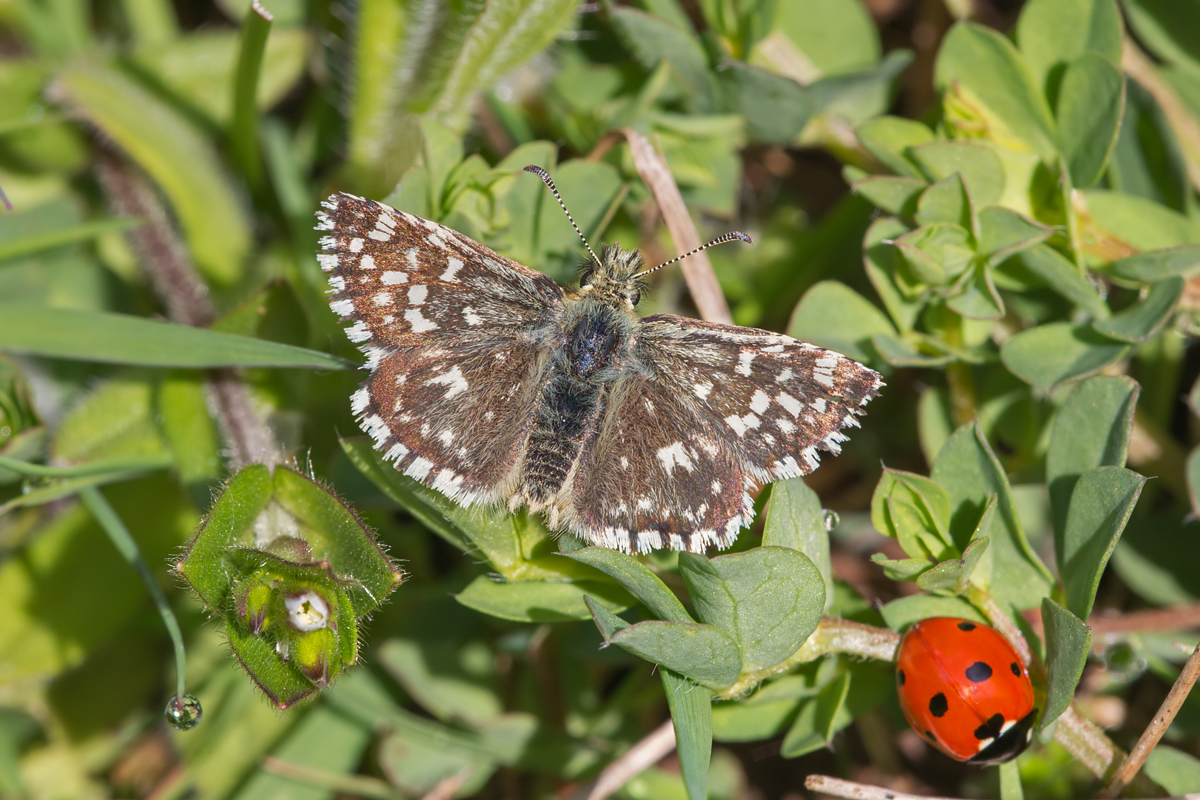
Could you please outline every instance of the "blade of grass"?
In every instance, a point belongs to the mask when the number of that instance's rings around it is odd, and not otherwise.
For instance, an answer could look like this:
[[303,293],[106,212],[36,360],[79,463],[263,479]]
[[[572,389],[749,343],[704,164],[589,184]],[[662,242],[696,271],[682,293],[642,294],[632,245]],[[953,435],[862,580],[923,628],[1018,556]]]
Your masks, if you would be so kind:
[[0,349],[42,356],[97,362],[178,368],[257,367],[343,369],[350,366],[348,362],[325,353],[255,338],[119,314],[0,304]]
[[273,16],[263,8],[258,0],[253,1],[244,21],[241,34],[240,49],[233,89],[230,137],[234,158],[250,186],[256,189],[261,188],[263,178],[257,131],[258,123],[257,94],[262,62]]
[[176,697],[181,697],[185,694],[186,678],[186,657],[181,631],[177,621],[158,583],[143,557],[137,544],[111,505],[95,487],[88,487],[79,492],[80,499],[96,519],[122,557],[133,567],[148,589],[172,640],[177,673]]
[[112,218],[92,221],[43,233],[23,237],[0,243],[0,262],[17,258],[79,242],[91,240],[109,232],[121,231],[143,224],[141,218]]

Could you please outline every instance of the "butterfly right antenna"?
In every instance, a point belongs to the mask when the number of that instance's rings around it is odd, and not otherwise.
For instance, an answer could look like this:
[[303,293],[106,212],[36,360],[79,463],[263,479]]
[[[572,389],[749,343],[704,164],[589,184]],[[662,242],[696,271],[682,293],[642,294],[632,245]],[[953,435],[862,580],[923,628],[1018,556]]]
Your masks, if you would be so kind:
[[739,231],[731,231],[719,237],[700,247],[696,248],[689,252],[671,259],[656,266],[638,273],[632,277],[635,279],[653,272],[700,252],[710,247],[733,240],[740,240],[753,245],[753,239],[748,235]]
[[537,175],[545,183],[561,206],[572,226],[598,266],[602,266],[601,262],[594,252],[569,212],[549,174],[542,168],[536,165],[530,165],[524,166],[523,171]]

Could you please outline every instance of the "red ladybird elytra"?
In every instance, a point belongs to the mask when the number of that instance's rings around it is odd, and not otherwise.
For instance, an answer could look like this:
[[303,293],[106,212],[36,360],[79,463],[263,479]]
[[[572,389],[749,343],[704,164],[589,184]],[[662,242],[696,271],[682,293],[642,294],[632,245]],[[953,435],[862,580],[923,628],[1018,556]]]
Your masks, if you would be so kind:
[[1027,746],[1036,714],[1032,684],[1021,658],[1005,637],[991,627],[960,618],[934,617],[914,623],[903,637],[898,650],[896,679],[901,708],[912,727],[930,744],[956,760],[978,765],[1001,763],[1017,757]]

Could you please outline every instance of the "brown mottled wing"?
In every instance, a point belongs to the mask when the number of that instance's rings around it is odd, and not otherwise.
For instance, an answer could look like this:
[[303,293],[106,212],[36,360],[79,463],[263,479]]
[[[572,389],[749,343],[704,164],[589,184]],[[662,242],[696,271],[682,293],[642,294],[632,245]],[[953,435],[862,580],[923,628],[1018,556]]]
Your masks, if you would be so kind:
[[445,227],[362,198],[337,193],[324,202],[317,229],[326,231],[318,258],[331,286],[331,308],[350,324],[346,332],[365,354],[371,375],[351,401],[354,412],[379,449],[405,473],[465,504],[497,498],[527,436],[533,403],[528,397],[545,362],[543,341],[561,308],[562,291],[553,281]]
[[345,194],[335,194],[322,204],[328,210],[318,214],[318,229],[330,232],[320,240],[323,252],[317,257],[332,286],[331,308],[343,318],[352,322],[346,333],[370,359],[376,355],[373,348],[417,344],[434,340],[473,338],[524,337],[551,322],[561,305],[563,292],[550,278],[523,266],[446,227],[371,201]]
[[587,541],[627,552],[644,552],[663,547],[701,552],[709,545],[727,547],[753,515],[752,501],[746,490],[749,480],[736,452],[721,441],[724,431],[716,430],[696,412],[695,404],[663,381],[631,376],[613,385],[600,431],[584,445],[576,472],[566,488],[575,507],[564,516],[569,528]]
[[883,384],[879,374],[846,357],[784,335],[761,330],[716,324],[670,315],[656,315],[642,319],[638,353],[665,387],[688,399],[705,428],[734,451],[756,485],[807,474],[818,467],[820,449],[837,454],[846,438],[839,430],[846,426],[859,427],[856,417]]

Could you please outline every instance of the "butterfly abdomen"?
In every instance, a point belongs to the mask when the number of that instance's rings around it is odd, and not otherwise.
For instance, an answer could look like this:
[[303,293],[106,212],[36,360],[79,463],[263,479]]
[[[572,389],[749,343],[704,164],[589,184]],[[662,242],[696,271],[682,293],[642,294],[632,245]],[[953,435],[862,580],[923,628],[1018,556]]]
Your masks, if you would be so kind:
[[575,306],[569,315],[560,355],[551,361],[534,428],[531,433],[525,458],[522,480],[529,502],[536,507],[548,503],[561,489],[602,409],[608,385],[619,372],[627,351],[628,327],[621,312],[597,303],[586,301]]

